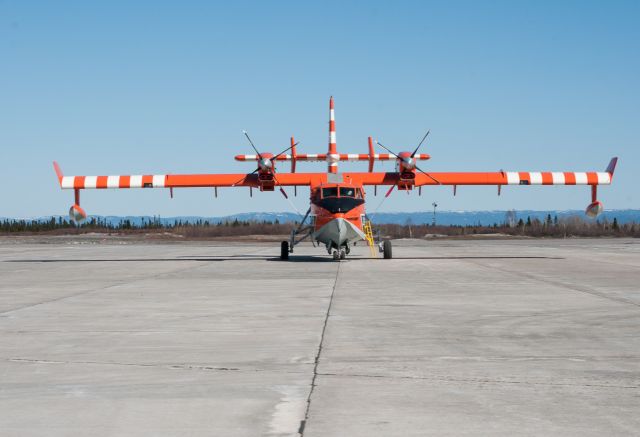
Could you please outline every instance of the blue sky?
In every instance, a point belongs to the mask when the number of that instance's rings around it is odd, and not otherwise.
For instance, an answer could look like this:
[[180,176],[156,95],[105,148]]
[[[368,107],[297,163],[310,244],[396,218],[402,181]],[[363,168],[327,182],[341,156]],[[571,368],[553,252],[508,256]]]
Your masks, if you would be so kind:
[[[328,98],[335,96],[338,150],[365,153],[368,134],[397,150],[412,149],[427,129],[432,131],[424,150],[433,156],[423,167],[434,171],[555,170],[603,170],[612,155],[621,156],[613,186],[601,188],[599,196],[607,208],[640,208],[637,177],[640,172],[640,2],[512,2],[158,2],[48,2],[0,0],[0,186],[2,200],[0,216],[29,216],[65,213],[72,202],[73,192],[59,190],[50,162],[58,159],[66,174],[119,174],[203,172],[251,172],[251,164],[234,162],[234,154],[252,152],[240,132],[246,128],[263,150],[275,152],[287,147],[289,135],[296,135],[301,153],[325,152],[327,145]],[[173,201],[166,190],[83,191],[82,206],[91,214],[221,215],[236,212],[292,210],[279,193],[249,194],[247,189],[222,189],[217,200],[208,189],[177,190]],[[445,210],[524,209],[583,209],[591,199],[588,187],[506,187],[499,198],[494,187],[460,187],[455,198],[448,187],[424,190],[422,197],[397,192],[383,204],[380,211],[427,211],[434,200]],[[296,207],[305,211],[308,201],[306,188],[295,199]],[[299,171],[326,171],[323,164],[302,164]],[[368,197],[370,211],[376,209],[382,197]],[[347,170],[366,169],[365,164],[342,166]]]

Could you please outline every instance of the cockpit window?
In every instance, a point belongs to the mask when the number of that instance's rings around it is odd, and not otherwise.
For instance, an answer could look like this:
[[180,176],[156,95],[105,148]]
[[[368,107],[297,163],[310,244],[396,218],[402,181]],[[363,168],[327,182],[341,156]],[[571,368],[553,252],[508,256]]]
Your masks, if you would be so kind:
[[338,191],[337,187],[330,187],[328,188],[323,188],[322,191],[323,198],[332,197],[337,197],[338,193]]
[[355,190],[354,188],[346,187],[340,187],[340,196],[343,197],[351,197],[351,198],[355,197]]

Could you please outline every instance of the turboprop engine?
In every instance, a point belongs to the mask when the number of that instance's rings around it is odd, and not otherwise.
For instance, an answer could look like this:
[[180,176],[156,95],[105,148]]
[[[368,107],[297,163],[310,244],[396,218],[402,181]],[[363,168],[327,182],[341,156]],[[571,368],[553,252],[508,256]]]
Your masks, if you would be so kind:
[[69,210],[69,216],[72,221],[77,224],[79,224],[86,220],[87,216],[86,212],[77,204],[74,204]]
[[398,159],[397,163],[399,172],[407,171],[411,171],[416,169],[416,160],[411,152],[404,151],[398,154]]
[[274,164],[273,159],[274,155],[271,153],[262,153],[259,157],[258,162],[258,166],[261,172],[269,172],[274,170]]

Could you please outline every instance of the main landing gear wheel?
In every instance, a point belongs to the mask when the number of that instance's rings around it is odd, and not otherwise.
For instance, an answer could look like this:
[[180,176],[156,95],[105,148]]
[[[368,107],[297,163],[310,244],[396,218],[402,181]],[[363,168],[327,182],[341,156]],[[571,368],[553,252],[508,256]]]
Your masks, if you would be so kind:
[[392,246],[391,241],[387,240],[383,241],[383,255],[384,259],[392,259]]
[[289,258],[289,242],[287,241],[282,241],[281,246],[281,250],[280,259],[283,260],[288,260]]

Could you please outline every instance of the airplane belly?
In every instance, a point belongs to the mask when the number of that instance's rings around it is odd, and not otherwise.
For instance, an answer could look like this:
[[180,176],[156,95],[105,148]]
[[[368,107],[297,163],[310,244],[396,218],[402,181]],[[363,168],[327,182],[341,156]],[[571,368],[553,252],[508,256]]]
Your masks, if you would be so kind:
[[327,223],[315,232],[313,238],[316,240],[326,244],[334,243],[335,245],[340,246],[346,243],[354,241],[364,240],[365,236],[362,230],[349,221],[343,218],[335,218]]

